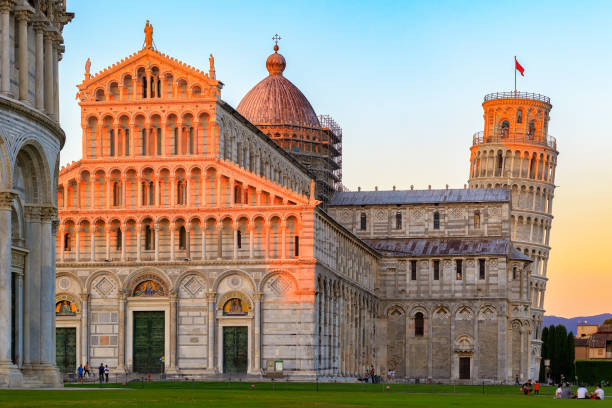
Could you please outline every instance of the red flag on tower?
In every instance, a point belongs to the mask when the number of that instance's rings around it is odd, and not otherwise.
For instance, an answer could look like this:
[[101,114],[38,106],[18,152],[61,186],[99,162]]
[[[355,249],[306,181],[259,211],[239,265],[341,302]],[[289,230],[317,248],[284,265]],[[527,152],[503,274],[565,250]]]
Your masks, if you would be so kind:
[[518,70],[520,72],[521,76],[524,76],[524,69],[515,57],[515,70]]

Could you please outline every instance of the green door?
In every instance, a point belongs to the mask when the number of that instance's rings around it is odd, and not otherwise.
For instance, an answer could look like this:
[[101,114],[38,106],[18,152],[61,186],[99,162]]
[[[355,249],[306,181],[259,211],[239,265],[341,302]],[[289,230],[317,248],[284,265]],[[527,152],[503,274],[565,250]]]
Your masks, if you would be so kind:
[[76,328],[56,328],[56,363],[62,373],[75,373],[76,369]]
[[133,371],[139,373],[158,373],[162,372],[163,362],[161,359],[164,355],[165,341],[165,317],[163,311],[139,311],[133,313]]
[[248,328],[244,326],[240,326],[236,327],[223,327],[223,373],[247,373],[248,347]]

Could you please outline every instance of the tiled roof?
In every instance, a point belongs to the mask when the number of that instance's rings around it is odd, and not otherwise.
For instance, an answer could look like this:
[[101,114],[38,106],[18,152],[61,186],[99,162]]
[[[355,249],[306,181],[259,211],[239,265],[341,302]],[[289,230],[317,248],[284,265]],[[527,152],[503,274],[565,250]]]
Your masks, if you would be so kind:
[[391,256],[423,257],[452,256],[508,255],[513,259],[528,261],[532,260],[518,251],[513,247],[509,239],[505,238],[488,238],[472,239],[450,238],[432,239],[364,239],[365,242],[373,248],[386,255]]
[[602,348],[606,347],[606,342],[608,341],[612,341],[612,332],[607,332],[603,333],[599,332],[591,335],[588,340],[589,342],[589,347],[592,348]]
[[507,189],[496,188],[494,189],[449,189],[427,190],[410,190],[337,192],[333,194],[331,201],[327,204],[330,206],[377,205],[410,204],[449,203],[492,202],[510,202],[510,191]]
[[589,338],[576,338],[575,341],[575,346],[583,346],[583,347],[587,346],[589,342]]

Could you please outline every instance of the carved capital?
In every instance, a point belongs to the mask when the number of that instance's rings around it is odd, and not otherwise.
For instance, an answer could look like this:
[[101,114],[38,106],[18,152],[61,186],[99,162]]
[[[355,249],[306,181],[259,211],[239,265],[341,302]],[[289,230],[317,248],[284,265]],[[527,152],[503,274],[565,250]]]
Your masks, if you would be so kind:
[[215,299],[217,294],[215,293],[217,292],[210,292],[206,293],[206,296],[209,302],[213,302]]
[[29,20],[32,14],[33,14],[31,9],[29,8],[23,8],[19,7],[21,8],[15,10],[15,16],[17,20],[17,21],[21,22],[23,21],[27,23]]
[[253,294],[253,299],[257,302],[259,302],[263,300],[264,294],[263,292],[257,292]]
[[12,8],[15,2],[12,0],[0,0],[0,13],[9,13]]
[[10,192],[0,192],[0,210],[4,209],[5,210],[10,210],[14,199],[18,196],[14,193]]
[[57,217],[57,209],[54,207],[41,207],[40,209],[41,217],[41,221],[44,222],[50,222],[54,221]]

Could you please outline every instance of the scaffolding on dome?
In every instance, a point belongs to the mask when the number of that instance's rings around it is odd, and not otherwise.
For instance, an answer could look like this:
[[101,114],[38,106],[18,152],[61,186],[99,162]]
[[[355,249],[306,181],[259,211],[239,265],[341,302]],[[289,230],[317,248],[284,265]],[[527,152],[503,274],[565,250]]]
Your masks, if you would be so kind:
[[335,165],[332,171],[334,181],[333,186],[333,191],[328,192],[330,196],[335,191],[341,191],[346,190],[342,183],[342,129],[334,119],[329,115],[319,115],[319,121],[323,130],[328,134],[328,138],[331,148],[327,150],[330,156],[329,158]]

